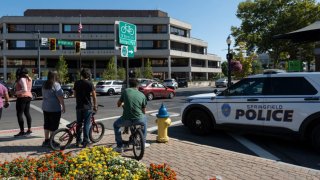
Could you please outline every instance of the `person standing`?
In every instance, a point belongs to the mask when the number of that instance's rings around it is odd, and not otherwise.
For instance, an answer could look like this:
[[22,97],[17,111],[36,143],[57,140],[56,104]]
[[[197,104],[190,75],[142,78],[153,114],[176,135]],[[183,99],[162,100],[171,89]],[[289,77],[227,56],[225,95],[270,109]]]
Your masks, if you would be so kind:
[[63,96],[63,91],[60,84],[58,82],[58,76],[57,71],[49,71],[48,74],[48,79],[44,84],[42,88],[42,94],[43,98],[42,107],[44,118],[44,131],[45,139],[42,145],[42,146],[46,147],[49,146],[50,141],[50,137],[54,131],[58,129],[60,121],[61,115],[63,113],[65,113],[65,106]]
[[[10,103],[9,102],[9,96],[7,87],[5,87],[1,82],[0,85],[0,120],[2,116],[2,113],[3,107],[6,108],[8,107]],[[4,102],[3,100],[4,97]]]
[[[77,147],[81,147],[79,146],[82,145],[82,147],[87,147],[89,143],[89,139],[90,121],[92,110],[93,108],[93,111],[97,111],[97,102],[95,89],[93,83],[90,81],[91,73],[90,69],[86,68],[82,69],[80,74],[81,76],[81,80],[76,81],[74,85],[74,95],[76,99],[76,105],[77,127],[77,134],[76,143]],[[83,127],[83,142],[81,137],[82,133],[82,125]],[[91,94],[92,96],[93,105],[92,106],[91,98]]]
[[[130,88],[126,88],[121,94],[121,96],[117,103],[118,108],[119,107],[123,106],[123,112],[122,116],[115,121],[113,125],[114,129],[115,136],[115,140],[117,145],[114,149],[116,151],[120,153],[123,151],[122,146],[123,145],[122,140],[120,128],[123,127],[130,126],[136,124],[143,125],[144,127],[143,133],[144,135],[144,139],[146,142],[147,128],[147,119],[145,115],[146,111],[147,100],[145,95],[138,90],[138,86],[139,82],[135,79],[129,79],[129,84]],[[150,145],[151,144],[145,143],[145,147],[149,147]]]
[[[18,137],[32,134],[31,128],[31,124],[32,120],[30,114],[30,104],[32,97],[31,89],[32,87],[32,80],[28,75],[28,71],[25,67],[21,67],[21,68],[17,70],[16,75],[17,75],[16,86],[15,85],[17,99],[16,102],[16,111],[18,120],[19,128],[20,126],[20,131],[18,134],[14,135],[14,137]],[[23,114],[25,115],[27,122],[28,129],[25,133],[24,131],[24,125]]]

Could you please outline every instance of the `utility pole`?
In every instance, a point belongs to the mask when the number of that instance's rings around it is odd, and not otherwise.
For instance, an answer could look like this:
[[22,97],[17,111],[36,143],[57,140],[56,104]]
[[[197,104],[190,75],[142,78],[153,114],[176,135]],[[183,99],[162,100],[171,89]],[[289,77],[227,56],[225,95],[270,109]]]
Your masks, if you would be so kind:
[[37,50],[38,56],[38,64],[37,62],[38,66],[38,69],[37,67],[38,71],[38,79],[40,79],[41,75],[40,74],[41,70],[40,72],[40,48],[41,44],[40,39],[40,30],[38,30],[38,52]]

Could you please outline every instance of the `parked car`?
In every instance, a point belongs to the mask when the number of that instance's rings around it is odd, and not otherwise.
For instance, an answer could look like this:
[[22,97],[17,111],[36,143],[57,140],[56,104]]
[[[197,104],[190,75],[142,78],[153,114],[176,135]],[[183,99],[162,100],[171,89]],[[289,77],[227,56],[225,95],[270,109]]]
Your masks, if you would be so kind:
[[188,87],[188,82],[186,78],[179,78],[177,79],[178,87]]
[[149,101],[154,99],[155,98],[170,98],[170,99],[174,97],[175,95],[175,90],[170,88],[168,88],[162,84],[160,83],[155,82],[151,83],[146,86],[141,86],[139,87],[139,91],[143,93],[147,98]]
[[99,81],[96,85],[96,93],[102,95],[106,94],[111,95],[116,94],[120,94],[121,92],[123,81],[119,80],[102,80],[104,81]]
[[8,91],[9,97],[10,97],[14,96],[15,92],[14,94],[14,84],[8,83],[4,81],[0,81],[0,83],[6,87]]
[[216,88],[221,87],[227,87],[228,82],[227,78],[221,78],[215,81],[215,87],[218,87]]
[[163,81],[163,85],[170,88],[177,89],[178,88],[178,84],[175,79],[166,79]]
[[[42,96],[42,87],[44,83],[47,80],[36,79],[38,80],[33,80],[32,83],[32,90],[31,88],[32,96],[32,100],[38,99],[37,98]],[[64,99],[66,99],[73,95],[73,87],[70,85],[61,85],[61,87],[63,91],[63,95]]]

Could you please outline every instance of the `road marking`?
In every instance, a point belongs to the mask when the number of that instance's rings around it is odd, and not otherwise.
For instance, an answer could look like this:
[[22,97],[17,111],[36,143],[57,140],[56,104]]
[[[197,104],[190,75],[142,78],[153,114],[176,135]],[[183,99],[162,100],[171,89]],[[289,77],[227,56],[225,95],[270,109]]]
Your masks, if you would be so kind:
[[267,151],[262,148],[254,143],[243,137],[235,134],[229,133],[228,133],[229,135],[246,147],[260,157],[261,157],[274,160],[277,161],[281,160],[280,159]]
[[[32,104],[30,104],[30,107],[35,110],[43,114],[43,113],[42,109]],[[60,119],[60,125],[61,123],[64,127],[65,126],[70,123],[70,122],[65,119],[61,118]]]

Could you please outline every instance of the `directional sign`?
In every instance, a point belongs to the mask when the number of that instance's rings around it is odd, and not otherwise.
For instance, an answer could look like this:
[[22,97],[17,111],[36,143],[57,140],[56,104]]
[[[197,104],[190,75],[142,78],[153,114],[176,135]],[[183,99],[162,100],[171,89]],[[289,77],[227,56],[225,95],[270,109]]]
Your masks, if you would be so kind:
[[48,43],[48,38],[41,38],[41,44],[42,46],[46,46]]
[[121,45],[121,57],[128,57],[128,46]]
[[69,46],[74,46],[74,42],[72,41],[58,40],[58,45]]
[[128,56],[129,58],[133,58],[134,56],[134,51],[135,47],[134,49],[135,46],[128,46]]
[[302,61],[300,60],[290,60],[292,61],[288,61],[288,71],[291,72],[301,72],[303,69],[302,65]]
[[119,23],[119,43],[121,44],[133,46],[136,46],[136,25],[121,21]]

